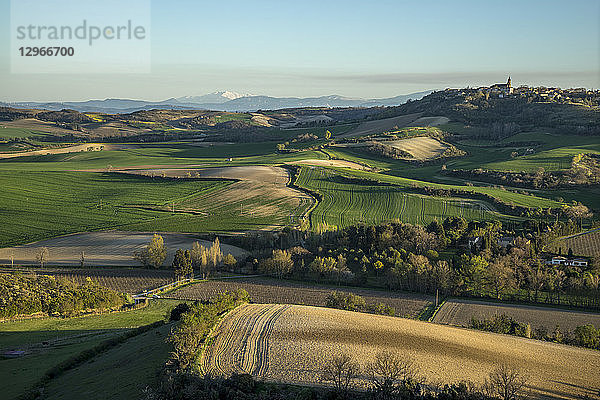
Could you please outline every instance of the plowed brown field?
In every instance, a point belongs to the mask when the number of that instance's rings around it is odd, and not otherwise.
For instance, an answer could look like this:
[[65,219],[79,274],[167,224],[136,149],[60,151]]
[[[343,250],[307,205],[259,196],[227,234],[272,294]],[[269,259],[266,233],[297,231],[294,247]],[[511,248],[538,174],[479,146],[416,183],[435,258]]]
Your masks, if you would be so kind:
[[268,380],[312,384],[318,383],[323,364],[328,357],[342,352],[349,353],[358,362],[365,366],[379,351],[386,350],[411,356],[428,382],[453,382],[466,380],[481,384],[497,365],[504,363],[520,370],[528,376],[528,384],[532,397],[574,399],[585,394],[592,396],[598,393],[600,386],[600,357],[597,351],[515,337],[446,326],[407,319],[389,317],[307,306],[265,305],[252,304],[240,307],[225,317],[215,330],[214,339],[206,350],[202,363],[204,371],[227,375],[236,372],[247,372]]

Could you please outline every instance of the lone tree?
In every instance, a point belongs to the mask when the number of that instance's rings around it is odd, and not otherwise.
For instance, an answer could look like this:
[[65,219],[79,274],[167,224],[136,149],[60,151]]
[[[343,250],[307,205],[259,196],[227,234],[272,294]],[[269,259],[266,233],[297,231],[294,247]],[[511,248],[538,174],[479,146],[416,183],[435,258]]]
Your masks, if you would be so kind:
[[175,256],[172,265],[177,280],[179,280],[183,277],[191,275],[193,271],[191,255],[189,250],[178,249],[175,254]]
[[325,382],[333,384],[333,385],[338,392],[344,395],[346,394],[353,380],[357,378],[360,372],[360,366],[351,360],[351,356],[345,353],[341,355],[335,356],[326,361],[322,371],[321,380]]
[[42,268],[43,268],[49,258],[49,251],[47,247],[41,247],[43,248],[39,249],[37,255],[36,254],[36,259]]
[[221,264],[223,258],[223,254],[221,250],[219,238],[217,236],[208,250],[208,262],[214,270]]
[[166,248],[162,236],[155,234],[148,245],[141,251],[138,252],[134,252],[134,258],[140,262],[146,267],[160,268],[166,257]]
[[490,397],[499,398],[503,400],[516,400],[522,397],[526,383],[526,378],[516,370],[506,365],[501,365],[491,373],[486,381],[484,386]]
[[565,214],[570,218],[576,221],[579,220],[579,227],[582,228],[582,223],[583,219],[588,219],[593,217],[593,212],[590,211],[588,207],[580,203],[576,203],[570,206],[566,206],[564,209]]
[[237,261],[233,255],[229,253],[223,258],[223,263],[225,267],[228,271],[233,271],[237,263]]
[[285,250],[279,250],[277,249],[272,251],[272,256],[269,258],[262,261],[259,266],[259,269],[264,273],[276,275],[278,278],[282,278],[286,274],[290,273],[293,267],[293,261],[291,257],[291,253]]

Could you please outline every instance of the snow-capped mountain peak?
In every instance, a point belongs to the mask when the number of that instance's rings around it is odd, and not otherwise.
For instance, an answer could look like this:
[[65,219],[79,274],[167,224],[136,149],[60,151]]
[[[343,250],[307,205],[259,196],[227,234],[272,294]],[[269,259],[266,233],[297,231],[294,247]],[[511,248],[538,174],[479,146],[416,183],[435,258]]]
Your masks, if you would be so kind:
[[208,103],[219,104],[224,103],[228,101],[251,96],[251,94],[243,94],[232,91],[227,90],[225,91],[218,91],[204,95],[196,96],[188,96],[180,97],[176,99],[178,102],[185,103],[190,103],[203,104]]

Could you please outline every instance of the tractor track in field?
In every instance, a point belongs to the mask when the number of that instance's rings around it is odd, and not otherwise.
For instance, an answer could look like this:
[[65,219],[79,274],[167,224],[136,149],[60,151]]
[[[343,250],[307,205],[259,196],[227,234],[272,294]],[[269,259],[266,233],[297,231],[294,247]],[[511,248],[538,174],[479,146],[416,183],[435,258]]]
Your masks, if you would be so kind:
[[204,373],[211,374],[216,374],[228,376],[234,373],[246,373],[254,375],[260,375],[265,374],[268,368],[268,360],[269,336],[277,319],[291,306],[287,305],[273,305],[249,304],[240,307],[228,314],[216,328],[212,341],[205,351],[201,361],[201,367]]

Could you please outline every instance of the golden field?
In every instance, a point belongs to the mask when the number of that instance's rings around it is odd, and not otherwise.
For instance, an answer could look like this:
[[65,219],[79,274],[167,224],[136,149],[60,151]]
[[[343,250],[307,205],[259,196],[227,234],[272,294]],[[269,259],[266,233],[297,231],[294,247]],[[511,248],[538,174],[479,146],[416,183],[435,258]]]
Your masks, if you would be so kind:
[[600,387],[600,355],[597,351],[521,338],[440,325],[420,321],[307,306],[254,304],[241,307],[228,314],[216,328],[212,339],[201,360],[202,371],[224,375],[244,371],[266,380],[307,384],[318,384],[322,367],[327,358],[340,353],[347,353],[364,366],[380,351],[387,350],[412,357],[429,384],[470,381],[480,385],[496,366],[504,363],[520,370],[528,379],[528,387],[534,397],[573,399],[585,394],[595,395]]

